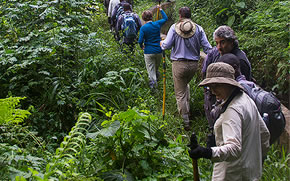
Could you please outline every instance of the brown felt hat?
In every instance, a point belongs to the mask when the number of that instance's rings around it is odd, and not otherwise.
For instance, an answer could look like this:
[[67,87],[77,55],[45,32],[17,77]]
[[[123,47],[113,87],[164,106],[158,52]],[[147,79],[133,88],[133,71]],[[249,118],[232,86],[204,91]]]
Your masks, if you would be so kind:
[[184,38],[188,38],[192,37],[195,33],[196,31],[196,27],[195,23],[190,20],[192,19],[181,19],[180,21],[175,24],[175,30],[178,35]]
[[234,68],[230,65],[226,63],[220,62],[216,62],[218,63],[213,63],[208,66],[206,73],[206,78],[198,85],[201,86],[206,86],[210,84],[219,83],[232,85],[239,88],[243,90],[243,88],[235,79],[235,72]]

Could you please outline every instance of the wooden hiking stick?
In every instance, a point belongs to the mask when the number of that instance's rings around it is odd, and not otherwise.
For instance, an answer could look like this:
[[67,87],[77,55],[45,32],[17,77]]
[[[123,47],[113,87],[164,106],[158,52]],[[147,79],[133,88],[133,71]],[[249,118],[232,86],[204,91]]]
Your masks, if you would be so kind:
[[[198,160],[194,159],[192,159],[193,173],[194,177],[194,181],[198,181],[201,179],[199,179],[198,164]],[[196,136],[194,131],[193,131],[191,136],[190,139],[190,147],[191,149],[195,149],[197,146],[198,145]]]
[[165,104],[166,88],[166,67],[165,56],[165,52],[163,49],[162,53],[163,57],[163,99],[162,112],[163,120],[164,122],[165,112]]
[[194,176],[194,181],[200,181],[199,177],[198,166],[198,161],[196,159],[192,159],[193,172]]

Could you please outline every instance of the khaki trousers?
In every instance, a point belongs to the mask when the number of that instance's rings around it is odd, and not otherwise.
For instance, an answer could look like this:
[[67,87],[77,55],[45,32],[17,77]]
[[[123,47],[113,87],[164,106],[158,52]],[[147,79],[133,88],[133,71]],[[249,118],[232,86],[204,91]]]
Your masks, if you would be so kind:
[[162,53],[158,53],[160,54],[144,54],[144,56],[146,67],[149,77],[149,85],[154,87],[157,86],[157,79],[158,71],[162,57]]
[[190,105],[189,107],[190,95],[190,90],[189,83],[197,71],[198,67],[198,61],[173,61],[172,66],[172,70],[174,85],[174,89],[177,103],[178,111],[182,116],[187,115],[189,115]]

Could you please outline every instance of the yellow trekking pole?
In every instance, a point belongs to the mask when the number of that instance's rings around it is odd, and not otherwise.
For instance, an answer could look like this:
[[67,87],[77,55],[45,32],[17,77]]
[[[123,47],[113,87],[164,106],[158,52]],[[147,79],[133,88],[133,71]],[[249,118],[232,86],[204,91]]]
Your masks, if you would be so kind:
[[[157,12],[156,21],[159,20],[159,10],[160,12],[159,8],[157,8]],[[162,0],[157,0],[158,2],[159,7],[160,5],[160,1]]]
[[163,49],[162,53],[163,57],[163,99],[162,112],[163,120],[164,122],[165,112],[165,105],[166,89],[166,67],[165,56],[165,52]]

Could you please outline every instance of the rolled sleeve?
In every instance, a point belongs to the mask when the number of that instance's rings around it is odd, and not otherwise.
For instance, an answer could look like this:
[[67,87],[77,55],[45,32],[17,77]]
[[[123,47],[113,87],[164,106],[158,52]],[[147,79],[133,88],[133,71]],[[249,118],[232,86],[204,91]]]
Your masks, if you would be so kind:
[[206,54],[208,54],[209,50],[213,48],[212,47],[209,42],[205,33],[202,27],[200,27],[201,29],[201,42],[203,49]]
[[161,46],[162,50],[170,49],[173,45],[174,43],[174,36],[173,38],[175,31],[174,29],[175,25],[174,23],[170,28],[167,35],[165,40],[163,42]]

